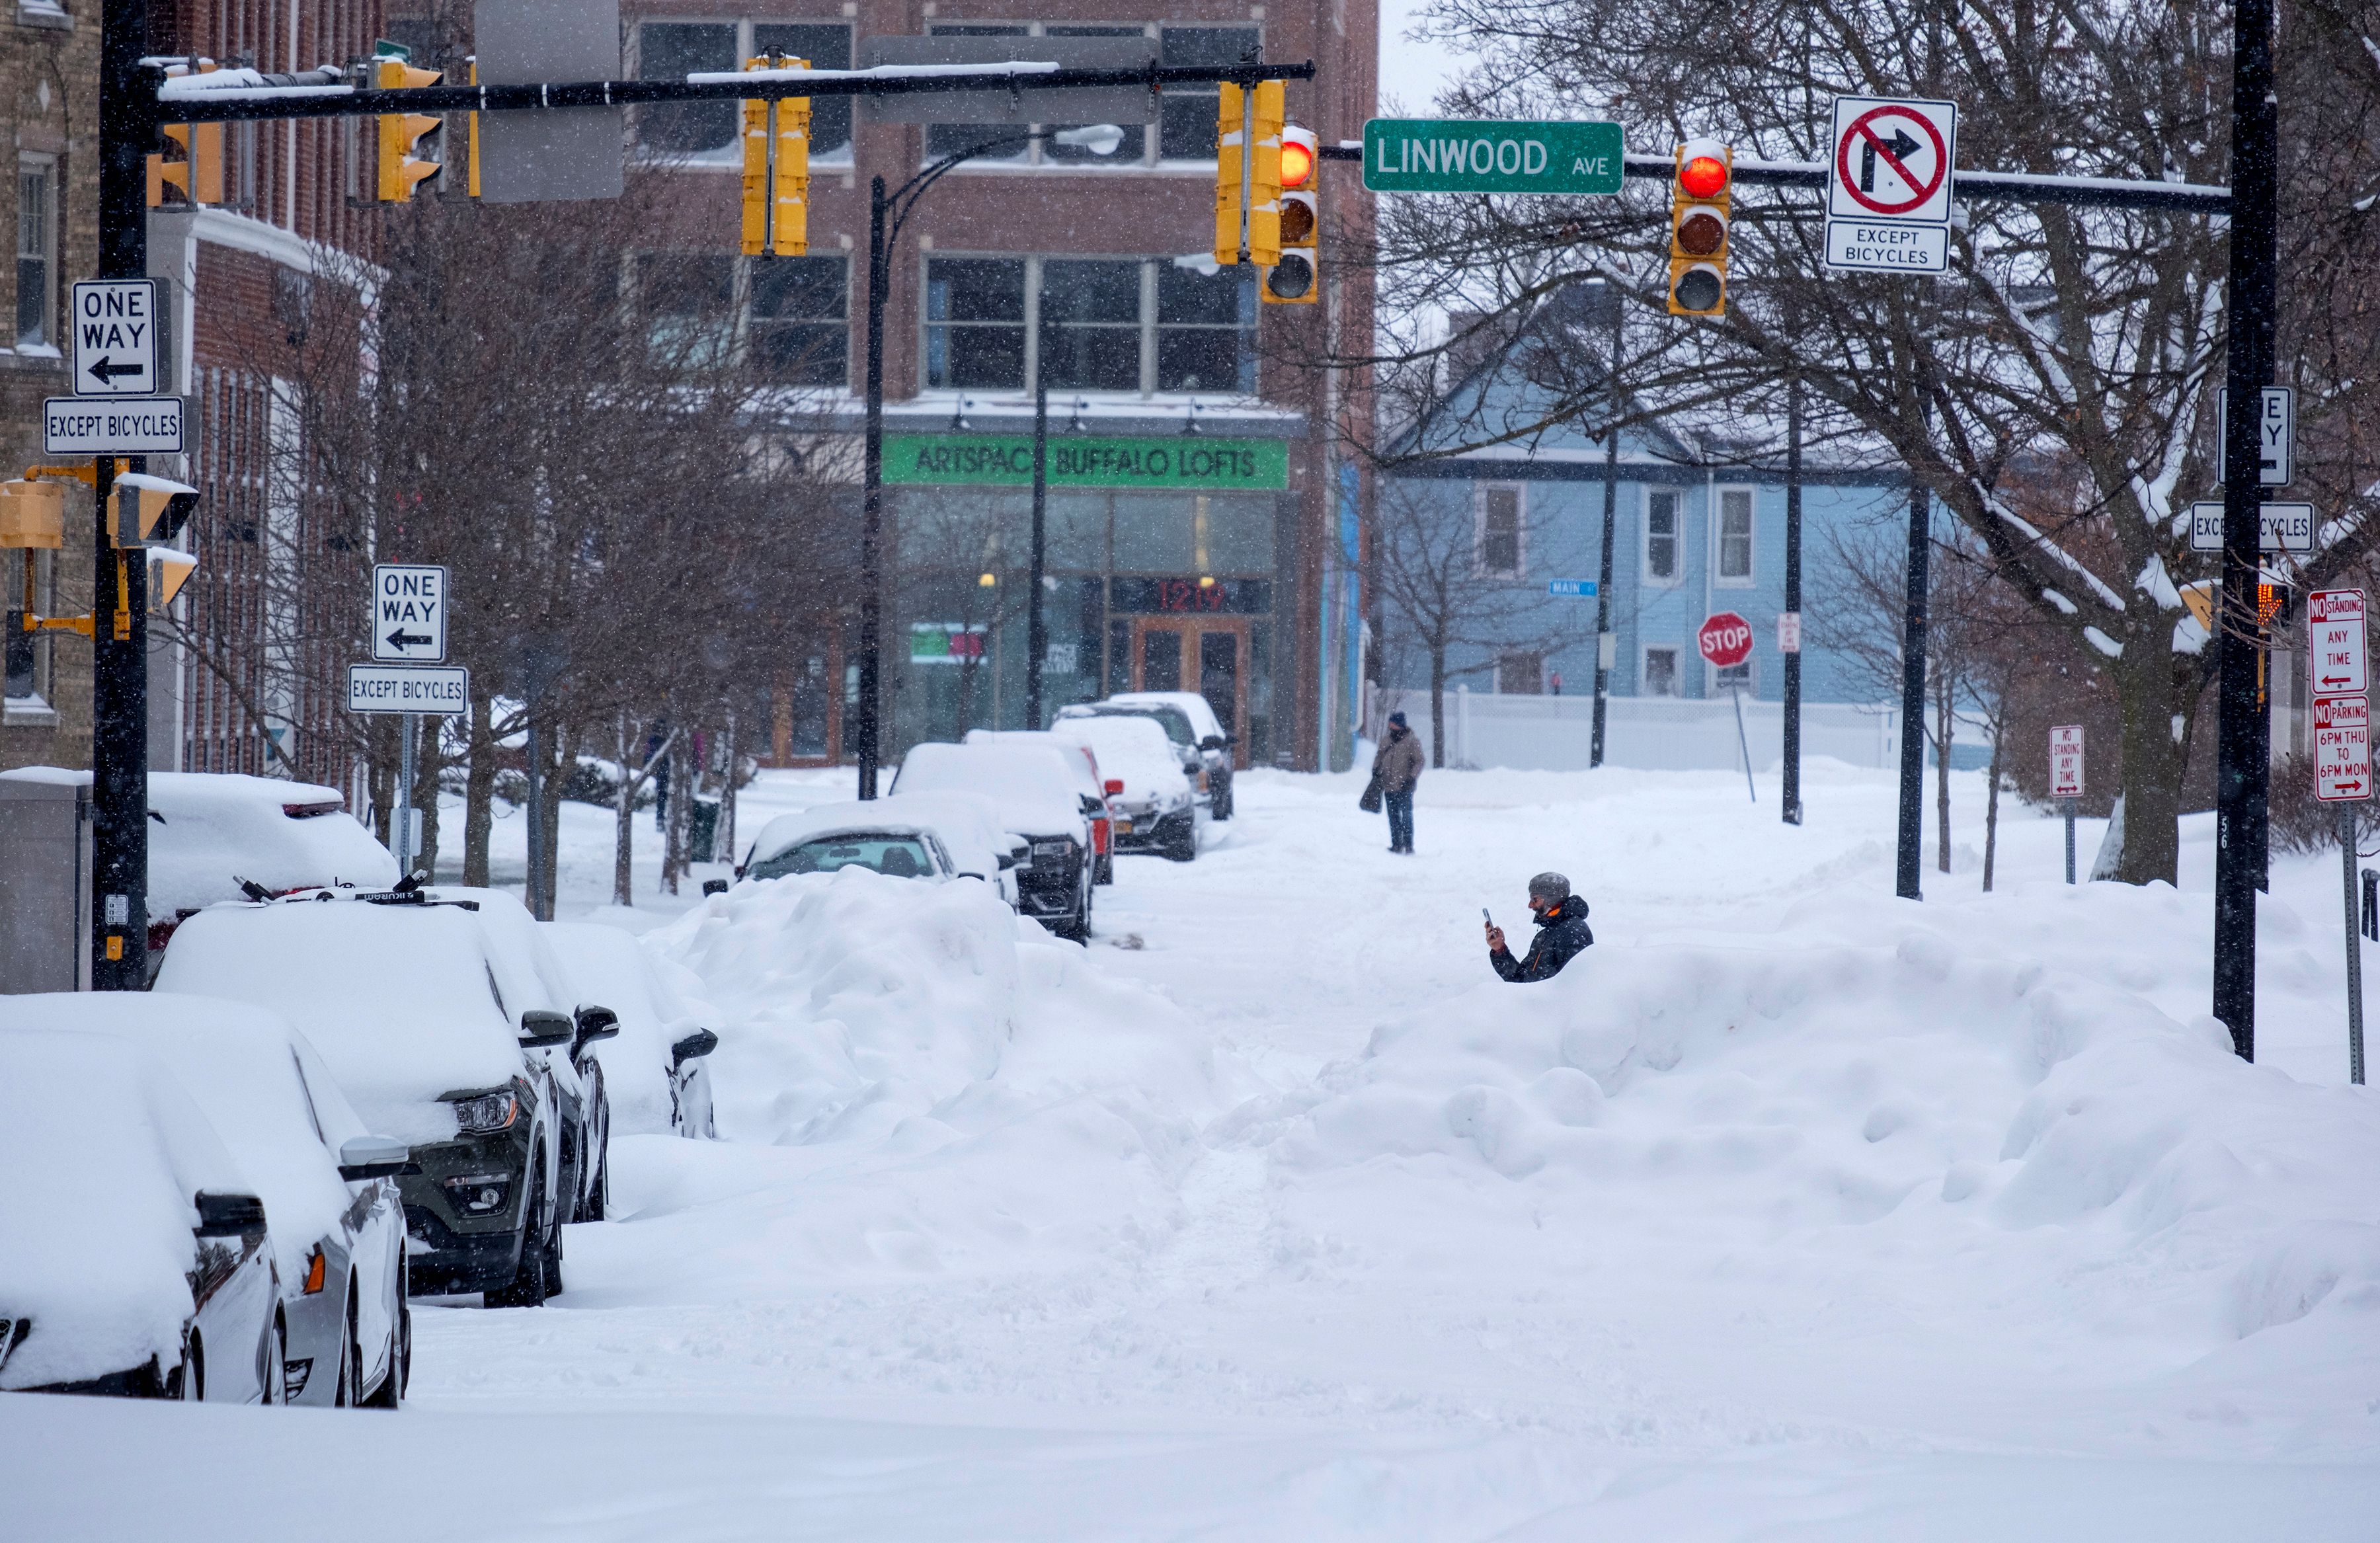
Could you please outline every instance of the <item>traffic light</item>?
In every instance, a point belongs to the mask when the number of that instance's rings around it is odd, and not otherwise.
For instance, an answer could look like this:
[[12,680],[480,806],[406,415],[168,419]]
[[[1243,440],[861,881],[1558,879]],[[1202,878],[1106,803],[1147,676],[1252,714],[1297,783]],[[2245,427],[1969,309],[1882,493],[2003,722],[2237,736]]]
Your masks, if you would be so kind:
[[[178,188],[183,202],[193,205],[223,203],[225,184],[224,129],[219,122],[200,125],[166,125],[162,134],[179,153],[169,159],[165,153],[152,153],[146,157],[148,208],[164,204],[165,188]],[[171,66],[169,73],[212,73],[219,67],[212,59],[199,59],[191,66]]]
[[1284,127],[1285,88],[1282,81],[1269,79],[1247,91],[1230,83],[1221,84],[1219,94],[1215,261],[1232,265],[1245,257],[1255,265],[1270,267],[1279,261],[1281,133]]
[[121,548],[175,540],[195,510],[200,495],[196,488],[169,479],[144,474],[118,473],[110,496],[110,528],[113,543]]
[[1281,189],[1277,227],[1280,250],[1259,290],[1259,299],[1266,304],[1311,304],[1318,302],[1318,146],[1314,132],[1291,124],[1281,130],[1279,158]]
[[[742,249],[746,255],[797,256],[806,254],[811,99],[804,98],[748,99],[743,102]],[[810,67],[806,59],[760,56],[747,61],[747,71]]]
[[1730,216],[1731,149],[1712,139],[1696,139],[1677,149],[1674,184],[1668,307],[1670,315],[1715,317],[1724,316]]
[[152,614],[169,606],[198,565],[198,559],[193,555],[168,548],[152,548],[148,554],[149,589],[146,606]]
[[[440,159],[443,117],[419,114],[395,114],[378,116],[378,150],[377,195],[380,201],[407,201],[419,187],[438,177],[443,168]],[[382,91],[429,88],[441,83],[443,72],[419,69],[399,59],[380,58],[373,61],[373,84]]]

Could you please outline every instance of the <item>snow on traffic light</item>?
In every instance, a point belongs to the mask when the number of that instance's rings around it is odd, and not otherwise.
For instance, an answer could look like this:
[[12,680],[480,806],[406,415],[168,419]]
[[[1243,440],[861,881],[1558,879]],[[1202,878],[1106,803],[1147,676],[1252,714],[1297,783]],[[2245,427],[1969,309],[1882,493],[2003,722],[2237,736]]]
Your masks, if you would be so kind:
[[[407,201],[421,184],[436,179],[443,169],[440,148],[443,120],[443,116],[410,113],[381,115],[377,118],[378,167],[375,191],[380,201]],[[414,90],[436,86],[443,80],[443,72],[417,68],[400,59],[382,57],[373,61],[373,85],[381,91]]]
[[1668,307],[1672,315],[1712,317],[1724,316],[1730,221],[1731,149],[1711,139],[1696,139],[1677,149],[1674,182]]

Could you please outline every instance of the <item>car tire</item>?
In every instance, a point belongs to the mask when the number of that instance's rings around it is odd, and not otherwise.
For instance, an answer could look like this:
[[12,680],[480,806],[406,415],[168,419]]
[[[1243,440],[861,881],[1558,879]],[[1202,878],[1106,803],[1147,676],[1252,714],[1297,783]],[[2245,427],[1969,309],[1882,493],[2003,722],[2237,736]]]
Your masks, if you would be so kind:
[[608,1150],[600,1162],[583,1210],[583,1221],[599,1221],[606,1219],[608,1201]]
[[276,1311],[273,1323],[264,1337],[260,1351],[260,1403],[266,1405],[286,1403],[285,1352],[285,1319]]
[[1194,818],[1185,826],[1181,833],[1166,844],[1162,852],[1169,860],[1184,863],[1195,860],[1198,855],[1196,821]]
[[204,1402],[204,1357],[201,1338],[194,1329],[189,1335],[182,1363],[168,1373],[164,1386],[164,1396],[169,1400],[186,1403]]
[[563,1279],[563,1240],[561,1225],[557,1224],[552,1229],[543,1252],[543,1269],[546,1297],[559,1296],[565,1289]]
[[384,1376],[378,1386],[360,1402],[364,1407],[392,1411],[400,1408],[403,1389],[407,1380],[410,1334],[409,1309],[401,1306],[398,1317],[392,1325]]
[[545,1249],[538,1239],[525,1239],[516,1276],[510,1285],[483,1293],[484,1306],[491,1307],[538,1307],[543,1306],[547,1296]]
[[357,1314],[355,1298],[351,1285],[347,1297],[346,1327],[341,1338],[340,1357],[334,1387],[334,1407],[356,1407],[361,1401],[361,1374],[359,1347],[357,1343]]

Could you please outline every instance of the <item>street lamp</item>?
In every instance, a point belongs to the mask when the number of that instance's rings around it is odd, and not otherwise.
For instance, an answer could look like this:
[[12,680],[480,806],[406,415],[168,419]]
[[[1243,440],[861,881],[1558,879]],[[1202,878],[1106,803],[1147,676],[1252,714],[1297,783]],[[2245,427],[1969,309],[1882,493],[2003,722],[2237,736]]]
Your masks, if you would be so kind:
[[[857,711],[858,798],[877,798],[880,754],[881,503],[883,319],[891,255],[901,230],[925,191],[948,172],[967,160],[1037,140],[1084,149],[1100,157],[1114,153],[1125,138],[1119,125],[1102,124],[1054,130],[1031,130],[997,137],[942,157],[888,194],[882,176],[871,178],[863,495],[861,636]],[[1040,584],[1044,538],[1042,499],[1036,493],[1033,526],[1033,580],[1028,622],[1028,696],[1038,703],[1039,676]],[[1037,487],[1039,482],[1041,424],[1046,420],[1046,395],[1037,390]]]

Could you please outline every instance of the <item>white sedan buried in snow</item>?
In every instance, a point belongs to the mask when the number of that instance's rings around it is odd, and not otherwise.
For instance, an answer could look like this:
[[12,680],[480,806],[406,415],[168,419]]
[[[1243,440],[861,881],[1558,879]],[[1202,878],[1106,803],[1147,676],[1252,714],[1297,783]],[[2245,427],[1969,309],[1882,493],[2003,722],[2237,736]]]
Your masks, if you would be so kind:
[[265,1208],[200,1110],[154,1057],[121,1038],[12,1027],[0,1030],[0,1391],[39,1391],[243,1403],[277,1401],[283,1381],[275,1328],[278,1291]]
[[139,1045],[164,1064],[193,1100],[266,1204],[279,1282],[282,1387],[273,1399],[296,1403],[396,1407],[406,1382],[410,1352],[403,1209],[395,1176],[408,1165],[407,1144],[369,1134],[311,1045],[272,1013],[211,999],[152,992],[53,994],[0,998],[0,1029],[38,1028],[110,1036]]

